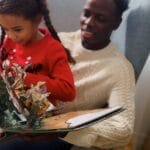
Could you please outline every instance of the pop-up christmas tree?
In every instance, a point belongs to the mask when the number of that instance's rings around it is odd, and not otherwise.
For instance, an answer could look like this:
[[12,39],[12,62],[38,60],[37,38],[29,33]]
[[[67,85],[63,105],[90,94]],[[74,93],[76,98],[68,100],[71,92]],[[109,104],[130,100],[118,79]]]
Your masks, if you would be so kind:
[[35,85],[31,85],[31,87],[27,87],[24,82],[25,76],[26,75],[25,68],[20,68],[22,67],[17,64],[12,64],[10,65],[8,60],[3,61],[3,66],[4,70],[1,74],[0,83],[1,84],[0,95],[0,125],[2,127],[10,127],[8,126],[18,127],[21,125],[25,125],[30,127],[32,128],[36,128],[40,127],[40,120],[47,116],[51,115],[51,110],[55,107],[49,102],[48,97],[50,93],[47,90],[45,83],[40,81]]

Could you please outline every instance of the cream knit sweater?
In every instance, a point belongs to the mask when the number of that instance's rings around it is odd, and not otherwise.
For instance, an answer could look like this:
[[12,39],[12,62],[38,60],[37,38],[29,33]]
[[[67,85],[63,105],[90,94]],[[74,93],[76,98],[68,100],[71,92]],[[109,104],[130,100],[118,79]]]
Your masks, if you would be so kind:
[[131,65],[127,60],[121,53],[117,51],[113,44],[111,43],[103,49],[95,51],[89,50],[82,47],[81,42],[80,35],[80,31],[69,33],[60,33],[61,40],[65,46],[71,50],[71,55],[76,59],[76,64],[71,66],[74,76],[76,88],[76,99],[72,102],[58,104],[61,108],[62,112],[73,110],[87,109],[94,108],[100,108],[106,106],[111,107],[118,106],[122,106],[127,110],[106,120],[84,129],[78,131],[70,132],[64,139],[69,142],[77,146],[82,147],[93,149],[111,149],[115,150],[119,149],[123,149],[123,146],[127,144],[129,141],[133,132],[134,120],[134,98],[135,88],[134,73],[133,69]]

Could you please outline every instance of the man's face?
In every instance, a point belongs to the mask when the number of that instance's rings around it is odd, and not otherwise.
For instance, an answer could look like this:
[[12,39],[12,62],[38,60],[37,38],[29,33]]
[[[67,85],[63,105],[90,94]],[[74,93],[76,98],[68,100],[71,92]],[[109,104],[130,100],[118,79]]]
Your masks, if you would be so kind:
[[116,6],[113,0],[87,0],[80,18],[81,29],[81,33],[82,43],[85,48],[96,50],[104,47],[108,44],[110,40],[110,36],[113,30],[114,30],[119,26],[121,19],[118,15],[117,17],[116,8]]

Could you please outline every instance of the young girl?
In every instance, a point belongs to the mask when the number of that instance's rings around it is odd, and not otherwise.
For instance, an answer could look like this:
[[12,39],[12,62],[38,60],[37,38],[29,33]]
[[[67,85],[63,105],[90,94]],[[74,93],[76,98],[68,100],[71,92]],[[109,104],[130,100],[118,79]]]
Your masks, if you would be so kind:
[[[37,84],[38,81],[45,81],[47,89],[50,93],[49,100],[56,106],[57,100],[62,101],[70,101],[74,99],[75,95],[75,90],[74,86],[73,77],[70,69],[68,64],[67,57],[70,62],[73,60],[67,51],[61,44],[56,32],[51,23],[49,16],[49,12],[46,6],[45,0],[0,0],[0,24],[2,29],[1,40],[1,69],[3,70],[2,62],[8,60],[10,65],[15,63],[20,65],[22,68],[28,64],[32,64],[26,69],[25,82],[26,86],[30,87],[32,83],[33,84]],[[45,29],[39,29],[39,25],[42,19],[43,18],[47,27],[49,32]]]

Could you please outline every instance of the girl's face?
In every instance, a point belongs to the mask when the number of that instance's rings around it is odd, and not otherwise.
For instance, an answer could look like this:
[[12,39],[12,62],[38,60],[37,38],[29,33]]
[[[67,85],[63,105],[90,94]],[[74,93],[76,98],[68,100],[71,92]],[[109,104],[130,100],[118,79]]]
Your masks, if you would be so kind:
[[22,45],[26,45],[41,38],[39,32],[38,33],[38,28],[40,21],[38,20],[32,21],[24,18],[20,16],[10,15],[4,14],[0,14],[0,24],[6,32],[7,36],[15,42]]

